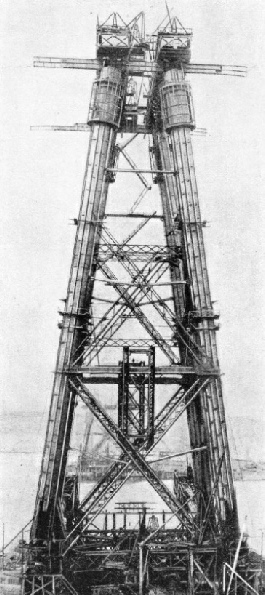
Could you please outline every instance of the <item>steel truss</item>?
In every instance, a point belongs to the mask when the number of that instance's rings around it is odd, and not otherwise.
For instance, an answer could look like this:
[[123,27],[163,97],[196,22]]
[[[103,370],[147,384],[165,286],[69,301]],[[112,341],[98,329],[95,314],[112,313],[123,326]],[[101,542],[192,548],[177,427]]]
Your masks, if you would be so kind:
[[[212,307],[203,240],[204,223],[201,219],[190,136],[195,127],[191,87],[184,77],[187,72],[244,76],[245,67],[190,64],[191,31],[184,28],[176,17],[172,17],[151,36],[145,34],[143,12],[127,24],[114,12],[97,30],[97,60],[36,58],[34,66],[95,69],[98,77],[93,85],[88,123],[60,129],[89,130],[89,147],[79,215],[73,221],[76,226],[76,237],[64,311],[61,315],[58,355],[23,589],[25,593],[86,595],[148,593],[157,588],[164,592],[197,594],[220,593],[224,566],[229,571],[228,556],[233,554],[239,533],[216,343],[217,317]],[[91,414],[85,436],[85,451],[88,447],[92,419],[97,420],[116,445],[119,454],[84,498],[79,500],[79,472],[70,472],[67,463],[76,404],[83,402]],[[182,479],[175,474],[174,489],[169,489],[154,470],[149,455],[185,413],[187,420],[193,462]],[[122,504],[123,526],[116,529],[116,513],[106,509],[126,481],[132,481],[136,474],[144,478],[163,501],[162,525],[154,514],[148,519],[148,506],[144,503]],[[143,189],[124,213],[105,213],[109,186],[119,178],[119,172],[132,174]],[[138,166],[127,147],[143,133],[151,136],[149,147],[150,166]],[[106,224],[112,217],[141,218],[140,223],[121,241],[116,239]],[[163,224],[164,240],[153,245],[135,242],[135,237],[155,220]],[[154,184],[159,189],[163,213],[136,213]],[[174,391],[160,404],[159,388],[162,384],[174,386]],[[111,384],[117,385],[117,408],[107,402]],[[126,526],[129,515],[138,517],[135,527]],[[108,363],[106,354],[112,353],[119,352],[116,361]],[[92,392],[94,384],[106,389],[99,396]],[[116,137],[119,132],[132,135],[121,141]],[[126,161],[126,168],[118,166],[120,158]],[[134,324],[130,333],[127,327],[132,320]],[[151,175],[152,183],[143,175]]]

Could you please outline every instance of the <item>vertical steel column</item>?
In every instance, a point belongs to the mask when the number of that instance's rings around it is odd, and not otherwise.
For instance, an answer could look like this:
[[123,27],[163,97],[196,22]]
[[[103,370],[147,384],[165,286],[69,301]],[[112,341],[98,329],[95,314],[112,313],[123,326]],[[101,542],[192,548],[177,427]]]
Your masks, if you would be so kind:
[[149,369],[148,392],[148,401],[147,412],[148,420],[147,427],[148,441],[148,445],[152,445],[154,440],[154,428],[155,406],[155,346],[151,346],[149,353]]
[[129,347],[124,347],[123,351],[122,372],[119,377],[118,392],[118,422],[119,427],[126,436],[128,432],[129,414],[128,416],[129,408]]
[[145,403],[145,375],[140,375],[139,377],[138,375],[139,391],[139,433],[141,437],[144,437],[145,431],[145,408],[146,410]]
[[[177,180],[175,176],[161,174],[158,181],[159,185],[163,212],[164,225],[166,241],[170,258],[169,264],[172,281],[187,280],[188,276],[186,261],[186,253],[182,228],[181,213],[179,206]],[[204,445],[206,440],[204,427],[202,421],[201,404],[198,400],[192,403],[187,410],[188,422],[191,446],[193,449],[198,448]],[[164,130],[155,130],[153,136],[157,168],[166,171],[174,170],[174,161],[168,135]],[[185,317],[192,307],[191,301],[189,297],[189,292],[184,285],[173,284],[172,289],[174,304],[174,310],[176,314],[176,324],[178,324],[178,320],[185,323]],[[197,485],[203,486],[204,490],[209,494],[211,487],[208,454],[204,451],[200,451],[194,458],[193,463],[194,473]],[[192,365],[190,354],[189,355],[180,340],[178,346],[182,363]],[[181,260],[176,258],[177,251],[181,246]]]
[[[185,315],[186,302],[185,295],[185,285],[176,282],[185,280],[182,263],[180,257],[182,246],[182,233],[178,229],[179,208],[174,198],[177,194],[176,177],[167,175],[164,177],[162,173],[157,176],[160,193],[163,212],[163,218],[164,230],[169,256],[169,267],[172,284],[172,290],[174,302],[174,310],[181,321]],[[174,165],[166,133],[154,131],[153,133],[154,153],[157,169],[169,171],[174,169]]]
[[194,554],[192,546],[190,546],[188,553],[189,558],[189,562],[188,569],[189,567],[188,586],[188,595],[194,595],[194,590],[195,592],[194,586],[195,588],[194,581]]
[[[194,117],[190,85],[185,80],[183,71],[175,69],[164,73],[160,89],[161,97],[161,110],[164,130],[168,133],[173,156],[174,168],[177,172],[176,181],[177,193],[172,197],[180,213],[187,270],[191,300],[191,315],[194,311],[197,317],[195,338],[204,352],[203,362],[207,364],[210,360],[213,366],[218,367],[218,362],[215,327],[213,315],[202,230],[202,225],[199,204],[190,132],[194,125]],[[202,394],[201,401],[202,423],[209,450],[211,464],[210,489],[215,489],[213,496],[213,501],[216,511],[216,521],[220,523],[220,518],[227,521],[234,507],[234,495],[232,474],[226,429],[221,383],[219,378],[210,384]],[[162,160],[166,158],[165,143],[161,143]],[[224,459],[222,468],[218,470],[218,463],[224,452]]]
[[89,309],[94,282],[93,278],[96,270],[98,249],[106,203],[109,179],[106,169],[110,166],[121,115],[124,92],[124,84],[121,71],[116,68],[108,67],[102,69],[93,89],[89,121],[91,128],[88,153],[74,248],[63,321],[59,344],[53,389],[37,495],[32,535],[34,537],[37,516],[40,510],[47,511],[55,507],[57,499],[62,490],[67,451],[69,444],[74,408],[74,398],[67,386],[67,371],[76,352],[83,340],[85,328],[85,316]]
[[121,373],[119,373],[118,378],[118,426],[121,430],[123,426],[123,364]]

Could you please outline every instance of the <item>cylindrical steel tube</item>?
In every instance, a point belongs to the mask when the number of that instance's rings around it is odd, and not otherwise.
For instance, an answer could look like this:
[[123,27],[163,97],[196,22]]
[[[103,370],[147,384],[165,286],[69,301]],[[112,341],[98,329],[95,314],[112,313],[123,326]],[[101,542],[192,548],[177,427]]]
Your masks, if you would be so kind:
[[104,122],[118,128],[120,121],[123,96],[122,72],[116,68],[108,66],[103,68],[100,72],[99,78],[93,84],[88,122]]
[[169,130],[173,127],[187,126],[193,129],[195,126],[195,121],[193,103],[190,84],[182,77],[178,75],[183,72],[173,68],[165,73],[163,79],[163,83],[160,88],[161,106],[161,112],[163,123],[165,130]]

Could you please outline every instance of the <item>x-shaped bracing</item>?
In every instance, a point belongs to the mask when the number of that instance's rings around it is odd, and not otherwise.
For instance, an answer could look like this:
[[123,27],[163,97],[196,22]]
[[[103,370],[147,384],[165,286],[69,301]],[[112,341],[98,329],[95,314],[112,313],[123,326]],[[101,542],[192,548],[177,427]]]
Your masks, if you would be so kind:
[[[140,323],[150,335],[172,363],[176,360],[176,356],[162,336],[155,328],[145,314],[140,306],[140,300],[149,293],[149,298],[155,298],[155,308],[172,329],[172,323],[166,315],[166,308],[159,305],[159,296],[149,284],[152,279],[156,281],[164,274],[164,263],[155,262],[151,267],[149,262],[141,270],[137,268],[139,277],[143,280],[143,285],[132,288],[127,290],[119,284],[117,279],[106,264],[102,264],[101,268],[107,279],[111,281],[114,288],[120,296],[118,300],[110,307],[99,322],[94,328],[94,336],[88,348],[83,350],[82,358],[88,360],[87,363],[91,363],[93,360],[106,345],[109,340],[117,331],[121,327],[125,320],[123,316],[128,309],[134,313]],[[183,326],[178,332],[179,324],[173,328],[179,339],[185,346],[192,355],[195,361],[201,363],[201,355],[198,353],[199,349]],[[111,320],[102,326],[102,322],[109,316]],[[74,362],[74,366],[80,361],[81,355]],[[149,268],[147,275],[143,275],[143,270]],[[171,316],[173,314],[169,308],[167,314]]]
[[[171,330],[173,330],[179,341],[188,351],[196,362],[202,364],[202,356],[211,363],[208,356],[205,353],[197,344],[180,321],[175,316],[175,325],[172,319],[174,315],[166,303],[162,304],[162,298],[148,282],[142,274],[140,270],[135,263],[130,263],[134,268],[126,266],[126,261],[122,260],[122,264],[130,274],[133,280],[139,279],[141,283],[139,294],[141,299],[148,297],[152,303],[152,305],[168,325]],[[114,288],[119,294],[121,298],[127,301],[129,307],[134,313],[140,322],[153,338],[157,337],[156,342],[172,363],[176,359],[173,352],[169,348],[168,344],[156,330],[141,309],[141,302],[130,299],[128,302],[129,291],[121,288],[119,284],[115,285],[117,279],[106,264],[100,266],[107,279],[111,280]],[[165,273],[163,269],[161,276]],[[172,362],[172,357],[174,358]]]
[[69,380],[71,389],[82,398],[85,403],[122,449],[122,454],[119,460],[114,463],[104,477],[94,488],[82,503],[81,508],[83,512],[81,519],[76,523],[73,529],[68,535],[65,541],[64,555],[74,546],[84,532],[131,475],[136,467],[158,493],[165,503],[176,515],[181,523],[190,534],[194,533],[197,528],[192,517],[183,509],[181,504],[159,479],[144,457],[148,455],[197,396],[201,390],[205,388],[211,379],[198,379],[187,389],[180,388],[171,398],[157,415],[155,421],[155,437],[154,442],[151,446],[147,446],[147,440],[137,450],[128,440],[91,393],[82,383],[79,378]]
[[[112,285],[119,295],[119,299],[114,304],[104,315],[101,320],[94,329],[95,335],[88,348],[84,350],[82,357],[88,359],[89,364],[94,358],[103,348],[116,331],[121,327],[126,319],[120,317],[128,309],[132,311],[140,323],[150,335],[168,358],[172,364],[177,358],[167,343],[153,325],[141,308],[141,302],[144,297],[148,298],[163,320],[176,335],[179,341],[189,352],[195,361],[200,364],[202,363],[202,356],[206,357],[205,353],[199,347],[180,321],[176,319],[175,315],[168,306],[162,299],[150,283],[155,273],[159,273],[155,279],[156,283],[164,273],[163,263],[152,263],[151,260],[141,270],[127,255],[126,260],[119,258],[118,248],[125,245],[128,239],[119,244],[108,230],[104,232],[112,239],[113,245],[104,238],[113,256],[115,256],[125,269],[130,275],[133,281],[136,279],[141,282],[141,286],[137,286],[132,289],[126,289],[120,285],[117,278],[112,272],[106,263],[107,261],[99,263],[99,267],[105,276]],[[116,305],[120,305],[119,314],[115,312],[115,319],[112,319],[110,324],[105,324],[101,329],[101,323]],[[144,272],[148,265],[148,270],[147,274]],[[75,363],[79,361],[78,357]],[[137,233],[137,229],[133,234]]]
[[[94,337],[88,348],[83,350],[82,356],[79,356],[74,362],[74,366],[82,359],[90,363],[107,344],[108,341],[119,328],[121,327],[125,320],[122,316],[128,309],[133,312],[139,321],[166,355],[171,363],[175,362],[177,358],[167,343],[146,316],[138,304],[137,297],[142,294],[142,290],[139,286],[128,290],[118,284],[115,285],[115,280],[118,281],[106,264],[100,265],[106,277],[113,282],[113,286],[121,298],[116,302],[117,308],[114,316],[102,328],[99,322],[94,329]],[[155,278],[156,281],[161,274],[161,269],[164,265],[160,263],[155,263],[151,268],[146,277],[150,279]],[[111,307],[104,316],[103,319],[107,316],[111,316],[115,308]],[[147,263],[143,269],[147,268]]]

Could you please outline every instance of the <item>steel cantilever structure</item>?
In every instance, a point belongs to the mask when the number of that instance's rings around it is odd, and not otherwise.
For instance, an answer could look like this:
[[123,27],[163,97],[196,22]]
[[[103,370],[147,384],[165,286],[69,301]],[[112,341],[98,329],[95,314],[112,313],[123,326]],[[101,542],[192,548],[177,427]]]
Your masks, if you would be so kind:
[[[89,134],[89,146],[79,214],[75,221],[76,235],[65,306],[62,316],[58,353],[24,584],[24,593],[63,593],[148,592],[152,589],[193,593],[220,592],[223,564],[229,562],[237,543],[238,523],[216,342],[217,314],[213,311],[207,269],[191,139],[195,125],[192,94],[186,73],[245,75],[243,67],[191,64],[190,58],[191,31],[184,28],[176,17],[150,37],[145,35],[143,12],[127,24],[115,13],[97,28],[97,60],[35,58],[34,66],[97,69],[97,77],[93,86],[88,121],[83,124],[55,129],[87,130]],[[67,463],[76,404],[81,400],[116,443],[119,455],[81,502],[79,498],[78,473],[69,473]],[[174,489],[169,489],[152,466],[150,454],[183,414],[187,417],[192,463],[183,479],[175,474]],[[130,210],[117,215],[142,221],[123,241],[117,241],[106,225],[106,205],[109,188],[120,171],[134,173],[143,187]],[[120,489],[135,473],[142,475],[164,502],[163,521],[160,526],[155,515],[148,521],[147,505],[133,508],[139,523],[128,530],[126,518],[133,510],[123,505],[123,524],[117,532],[115,514],[106,508]],[[163,223],[164,242],[156,245],[134,243],[134,237],[156,218]],[[150,168],[137,166],[126,147],[141,137],[149,136]],[[145,173],[150,173],[160,195],[162,212],[138,213],[137,208],[151,187]],[[117,418],[108,413],[105,401],[112,384],[117,385]],[[132,336],[121,338],[118,332],[131,317],[134,322]],[[97,319],[94,315],[95,300],[105,304],[104,313]],[[119,353],[117,361],[109,363],[104,355],[109,348]],[[104,279],[107,292],[96,296],[95,283]],[[172,385],[173,393],[159,397],[159,387]],[[160,332],[157,320],[161,320],[170,333],[170,337]],[[94,384],[102,387],[104,397],[94,395]],[[117,167],[121,156],[126,162],[126,168]],[[136,320],[141,331],[137,337]],[[121,133],[125,135],[125,141],[118,138]]]

